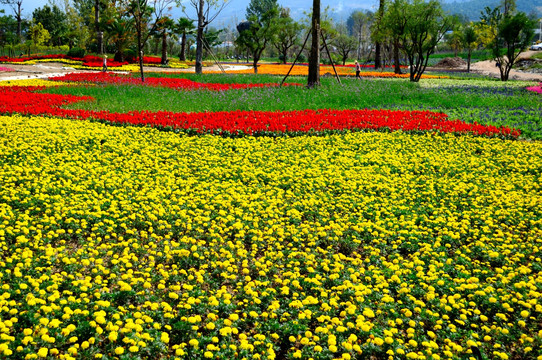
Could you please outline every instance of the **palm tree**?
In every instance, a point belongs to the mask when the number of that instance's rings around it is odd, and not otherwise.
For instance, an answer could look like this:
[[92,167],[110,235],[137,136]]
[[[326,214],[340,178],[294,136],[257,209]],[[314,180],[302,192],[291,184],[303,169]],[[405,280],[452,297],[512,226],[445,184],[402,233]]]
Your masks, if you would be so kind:
[[175,32],[181,35],[181,50],[179,55],[180,61],[186,61],[186,49],[187,35],[193,34],[195,27],[193,21],[186,18],[179,18],[175,26]]
[[116,51],[114,59],[115,61],[122,62],[125,60],[125,52],[128,48],[130,44],[133,40],[133,20],[125,18],[113,18],[106,26],[109,36],[109,40],[115,44]]

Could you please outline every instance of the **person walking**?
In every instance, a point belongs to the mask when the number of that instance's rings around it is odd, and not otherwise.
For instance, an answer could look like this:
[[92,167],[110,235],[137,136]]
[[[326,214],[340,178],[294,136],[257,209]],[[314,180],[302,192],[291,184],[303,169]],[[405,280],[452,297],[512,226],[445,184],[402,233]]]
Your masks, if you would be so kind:
[[360,71],[361,69],[360,65],[356,59],[355,64],[356,78],[361,79],[360,75]]
[[105,53],[103,56],[103,65],[102,72],[106,72],[107,70],[107,56]]

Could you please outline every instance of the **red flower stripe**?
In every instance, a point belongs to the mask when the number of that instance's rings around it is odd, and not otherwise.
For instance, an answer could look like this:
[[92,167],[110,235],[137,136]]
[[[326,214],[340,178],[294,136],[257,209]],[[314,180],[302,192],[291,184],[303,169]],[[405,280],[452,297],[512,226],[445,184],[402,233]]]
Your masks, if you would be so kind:
[[155,112],[145,111],[136,111],[125,113],[113,113],[106,111],[71,110],[58,108],[59,106],[80,101],[87,101],[93,98],[68,95],[58,95],[30,92],[37,88],[13,87],[5,87],[0,89],[0,113],[15,113],[54,116],[81,119],[94,119],[118,124],[137,125],[175,129],[189,132],[237,135],[241,134],[258,135],[274,133],[286,133],[291,134],[313,132],[323,132],[353,130],[381,130],[413,132],[430,131],[446,133],[467,133],[491,137],[516,138],[520,135],[519,131],[504,127],[486,126],[475,123],[471,124],[456,120],[449,120],[445,114],[425,111],[361,110],[313,110],[268,112],[264,111],[242,111],[199,113],[176,113],[164,111]]
[[48,80],[68,82],[114,84],[127,84],[151,86],[162,87],[166,87],[176,89],[188,90],[205,89],[215,91],[220,91],[232,89],[240,89],[262,87],[278,86],[278,84],[226,84],[204,83],[200,83],[185,79],[171,78],[159,78],[147,77],[144,83],[137,77],[129,75],[119,74],[107,72],[101,72],[99,73],[72,73],[57,77],[52,77]]

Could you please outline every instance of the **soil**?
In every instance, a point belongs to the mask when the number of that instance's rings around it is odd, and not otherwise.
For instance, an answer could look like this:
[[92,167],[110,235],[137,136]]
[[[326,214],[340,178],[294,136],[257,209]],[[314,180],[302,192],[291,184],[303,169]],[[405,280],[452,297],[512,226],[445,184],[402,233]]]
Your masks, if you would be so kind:
[[[494,60],[488,60],[472,63],[471,64],[471,72],[495,78],[500,78],[500,72]],[[509,75],[509,80],[514,80],[535,81],[542,82],[542,74],[520,71],[512,69]],[[439,66],[440,63],[430,69],[435,70],[456,71],[465,72],[467,68],[467,63],[465,62],[462,64],[456,63],[454,67]],[[536,51],[527,51],[520,54],[520,59],[528,59],[533,55],[537,53]],[[448,59],[452,59],[451,61],[447,61],[444,63],[452,64],[454,63],[453,58],[445,58],[441,62]]]
[[450,69],[461,68],[466,67],[467,63],[466,61],[459,57],[455,57],[453,58],[447,57],[438,62],[435,66],[437,68],[452,68]]

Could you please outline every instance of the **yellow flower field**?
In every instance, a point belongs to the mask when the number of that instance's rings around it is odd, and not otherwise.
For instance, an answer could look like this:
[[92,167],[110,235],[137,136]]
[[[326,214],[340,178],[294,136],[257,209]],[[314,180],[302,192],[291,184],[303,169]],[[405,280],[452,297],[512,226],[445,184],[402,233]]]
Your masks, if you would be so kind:
[[399,133],[354,133],[324,137],[266,138],[193,137],[146,128],[109,126],[97,123],[52,118],[0,116],[0,315],[0,358],[35,359],[212,359],[452,359],[473,358],[472,346],[491,359],[542,359],[542,226],[542,143],[447,135],[410,135]]

